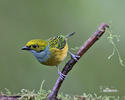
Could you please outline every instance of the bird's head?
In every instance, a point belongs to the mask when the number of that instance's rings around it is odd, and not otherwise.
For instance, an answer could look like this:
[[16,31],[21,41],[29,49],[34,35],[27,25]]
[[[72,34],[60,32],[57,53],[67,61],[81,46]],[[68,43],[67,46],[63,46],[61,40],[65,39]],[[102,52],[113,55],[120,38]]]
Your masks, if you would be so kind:
[[28,42],[27,43],[22,49],[23,50],[34,51],[39,52],[44,51],[48,44],[49,43],[45,40],[41,40],[37,39],[36,40],[32,40]]

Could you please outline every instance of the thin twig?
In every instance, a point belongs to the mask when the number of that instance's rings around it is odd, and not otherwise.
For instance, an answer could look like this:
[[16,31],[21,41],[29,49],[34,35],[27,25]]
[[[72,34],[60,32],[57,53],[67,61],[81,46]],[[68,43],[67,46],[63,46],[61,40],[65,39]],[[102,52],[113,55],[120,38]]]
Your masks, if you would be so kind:
[[[76,54],[76,55],[80,56],[79,60],[81,58],[84,53],[86,53],[87,50],[101,37],[105,31],[106,28],[109,28],[109,25],[102,23],[99,27],[97,31],[83,44]],[[59,90],[64,80],[62,80],[59,78],[58,78],[53,88],[51,93],[49,94],[48,99],[49,100],[58,100],[57,97]],[[63,69],[62,72],[64,75],[67,75],[68,73],[73,67],[76,63],[77,62],[73,59],[70,59],[66,64]]]

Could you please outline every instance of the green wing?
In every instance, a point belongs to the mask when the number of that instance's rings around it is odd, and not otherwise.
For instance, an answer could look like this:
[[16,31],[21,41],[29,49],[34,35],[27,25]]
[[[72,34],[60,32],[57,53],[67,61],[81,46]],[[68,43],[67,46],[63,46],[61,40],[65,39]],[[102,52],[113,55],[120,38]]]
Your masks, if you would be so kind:
[[49,39],[48,40],[50,48],[54,48],[63,49],[65,47],[66,43],[65,37],[61,35],[59,36],[53,37]]

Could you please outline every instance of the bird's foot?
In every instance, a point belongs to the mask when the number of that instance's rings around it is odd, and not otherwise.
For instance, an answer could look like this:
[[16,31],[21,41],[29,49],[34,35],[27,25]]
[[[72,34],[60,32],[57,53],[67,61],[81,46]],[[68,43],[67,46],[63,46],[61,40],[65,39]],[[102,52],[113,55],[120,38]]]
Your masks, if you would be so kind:
[[62,74],[59,70],[58,74],[61,79],[61,80],[65,80],[66,79],[66,75]]
[[61,79],[61,80],[65,80],[67,75],[64,75],[64,74],[60,72],[59,67],[57,65],[58,70],[58,74]]
[[75,55],[69,51],[68,52],[75,61],[79,61],[78,60],[80,57],[81,56]]

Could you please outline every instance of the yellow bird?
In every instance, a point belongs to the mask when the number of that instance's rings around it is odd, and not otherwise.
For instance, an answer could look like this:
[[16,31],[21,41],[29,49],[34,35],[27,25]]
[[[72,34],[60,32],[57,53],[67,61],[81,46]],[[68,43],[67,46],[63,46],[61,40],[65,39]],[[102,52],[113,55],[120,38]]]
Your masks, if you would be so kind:
[[66,76],[67,75],[62,74],[59,70],[58,65],[64,60],[67,55],[67,52],[69,52],[69,53],[73,59],[75,59],[77,62],[77,58],[80,56],[77,56],[71,53],[68,49],[67,39],[75,33],[76,32],[73,32],[65,36],[61,35],[55,37],[51,37],[51,38],[47,40],[43,40],[37,39],[29,41],[22,49],[23,50],[27,50],[31,52],[41,64],[47,65],[50,66],[56,66],[58,69],[58,73],[61,79],[64,80]]

